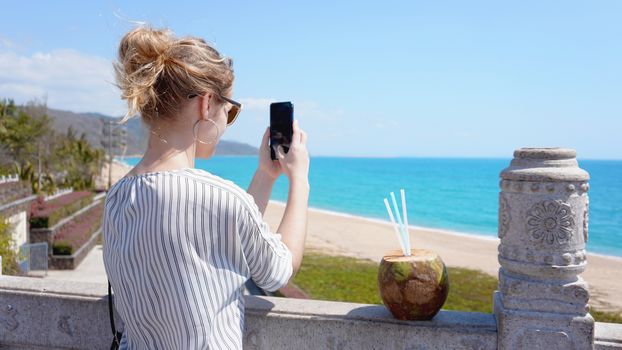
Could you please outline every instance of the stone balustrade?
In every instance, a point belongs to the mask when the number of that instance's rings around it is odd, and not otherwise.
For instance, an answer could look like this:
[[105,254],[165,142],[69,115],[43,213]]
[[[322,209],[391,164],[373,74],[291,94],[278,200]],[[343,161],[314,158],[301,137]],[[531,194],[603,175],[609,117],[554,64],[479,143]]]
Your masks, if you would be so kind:
[[[481,313],[442,311],[431,321],[402,321],[394,319],[385,306],[324,301],[255,296],[245,296],[245,322],[244,349],[497,349],[497,328],[494,315]],[[0,280],[0,348],[9,350],[40,349],[107,349],[112,340],[107,307],[107,286],[103,284],[72,282],[22,277],[2,276]],[[622,325],[596,322],[595,339],[596,349],[622,349]],[[117,327],[122,327],[122,321],[116,315]]]

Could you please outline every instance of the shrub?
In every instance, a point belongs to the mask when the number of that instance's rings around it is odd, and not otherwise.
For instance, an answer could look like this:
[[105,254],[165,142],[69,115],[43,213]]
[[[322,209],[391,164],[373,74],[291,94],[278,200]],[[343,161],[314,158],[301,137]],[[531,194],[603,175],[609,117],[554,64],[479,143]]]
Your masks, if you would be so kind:
[[11,231],[11,225],[2,217],[0,217],[0,256],[2,256],[2,273],[8,275],[19,275],[19,267],[17,261],[17,254],[14,249],[15,244],[12,238]]
[[55,242],[53,245],[53,254],[56,255],[71,255],[72,253],[72,246],[68,243],[62,241],[60,242]]
[[94,232],[100,227],[103,211],[103,202],[78,216],[73,220],[65,224],[55,232],[54,239],[52,246],[53,254],[58,255],[71,255],[86,243],[88,242]]
[[31,209],[30,228],[48,228],[54,226],[57,222],[81,209],[86,206],[92,203],[95,194],[89,191],[81,191],[67,194],[43,203],[38,200],[33,202],[31,205]]

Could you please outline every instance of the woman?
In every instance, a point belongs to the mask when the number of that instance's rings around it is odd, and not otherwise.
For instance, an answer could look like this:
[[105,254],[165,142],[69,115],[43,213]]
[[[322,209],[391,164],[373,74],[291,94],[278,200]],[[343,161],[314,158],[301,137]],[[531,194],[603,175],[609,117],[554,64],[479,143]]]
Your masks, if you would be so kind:
[[[247,192],[231,182],[194,167],[196,157],[209,158],[226,127],[234,122],[241,106],[231,98],[233,75],[230,61],[201,39],[192,37],[177,38],[169,31],[140,27],[129,32],[121,39],[118,61],[115,65],[117,83],[129,107],[126,117],[139,114],[150,131],[148,147],[141,161],[123,178],[111,187],[106,198],[103,228],[104,236],[104,265],[115,294],[115,305],[125,324],[121,349],[202,349],[241,348],[244,323],[243,286],[250,277],[263,290],[274,291],[287,284],[300,268],[306,235],[309,157],[306,148],[306,135],[295,123],[292,144],[286,155],[279,146],[277,162],[270,159],[269,130],[265,131],[260,149],[259,165]],[[272,233],[262,218],[274,183],[282,172],[289,178],[289,196],[284,215],[276,233]]]

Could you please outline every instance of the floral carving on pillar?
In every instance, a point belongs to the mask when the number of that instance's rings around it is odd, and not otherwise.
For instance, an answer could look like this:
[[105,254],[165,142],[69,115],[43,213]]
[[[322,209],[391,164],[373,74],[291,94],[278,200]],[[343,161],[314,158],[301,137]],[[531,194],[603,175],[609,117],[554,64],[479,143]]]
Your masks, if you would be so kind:
[[527,212],[527,232],[534,241],[544,242],[550,245],[566,243],[570,240],[572,234],[572,230],[575,225],[570,205],[559,200],[545,200],[535,204]]

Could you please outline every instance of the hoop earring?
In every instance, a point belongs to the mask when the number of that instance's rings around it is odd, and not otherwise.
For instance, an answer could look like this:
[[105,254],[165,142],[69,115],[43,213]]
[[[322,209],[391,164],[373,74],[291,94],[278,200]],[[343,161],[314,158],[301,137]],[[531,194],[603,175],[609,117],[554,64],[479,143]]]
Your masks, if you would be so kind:
[[193,137],[194,141],[199,142],[203,144],[212,144],[217,140],[219,135],[220,135],[220,131],[217,124],[211,119],[204,120],[206,121],[208,121],[212,123],[216,129],[217,133],[216,132],[216,137],[208,141],[203,141],[198,139],[196,135],[197,126],[199,125],[199,122],[203,121],[203,119],[200,119],[194,124],[193,129]]

